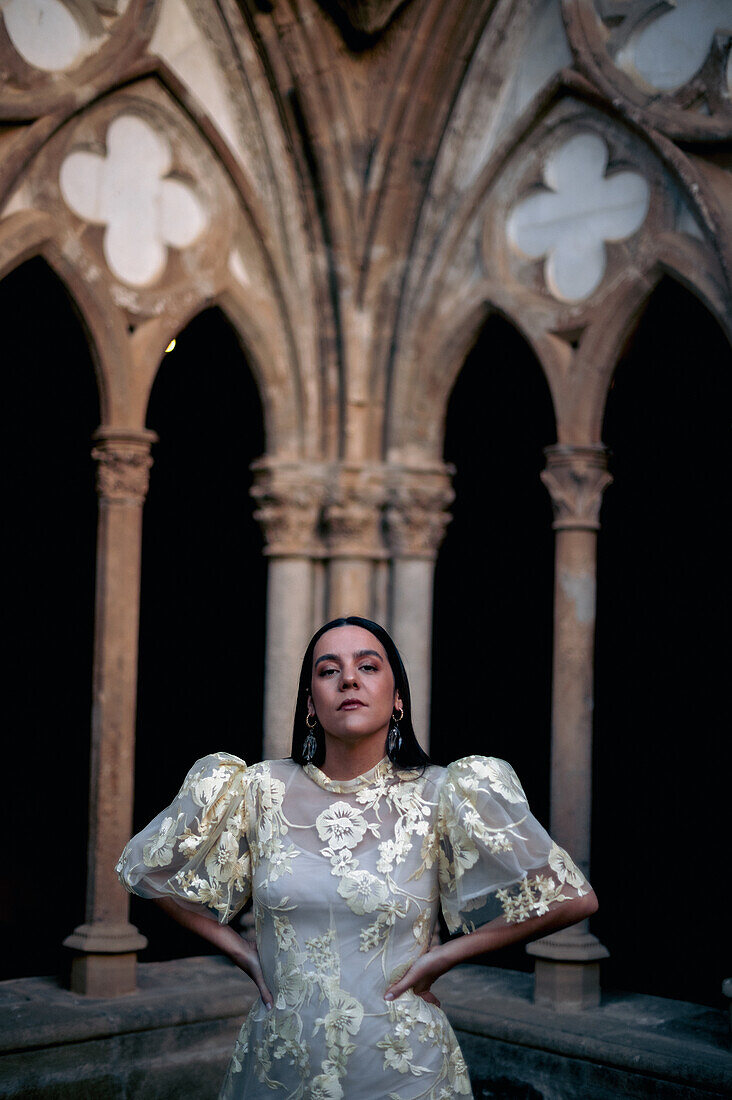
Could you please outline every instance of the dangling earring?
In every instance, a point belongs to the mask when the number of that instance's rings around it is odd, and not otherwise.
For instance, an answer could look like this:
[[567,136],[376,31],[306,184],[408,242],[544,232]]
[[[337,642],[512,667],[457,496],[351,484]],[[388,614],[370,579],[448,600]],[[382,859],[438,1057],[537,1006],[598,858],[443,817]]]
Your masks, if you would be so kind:
[[[316,737],[313,732],[317,725],[317,719],[315,715],[306,714],[306,724],[308,731],[303,744],[302,753],[305,764],[311,763],[317,751],[318,745]],[[313,718],[312,724],[309,720]]]
[[386,745],[387,754],[392,763],[397,763],[399,754],[402,747],[402,737],[398,723],[403,719],[404,713],[403,708],[400,707],[398,717],[395,712],[392,713],[392,723],[388,733]]

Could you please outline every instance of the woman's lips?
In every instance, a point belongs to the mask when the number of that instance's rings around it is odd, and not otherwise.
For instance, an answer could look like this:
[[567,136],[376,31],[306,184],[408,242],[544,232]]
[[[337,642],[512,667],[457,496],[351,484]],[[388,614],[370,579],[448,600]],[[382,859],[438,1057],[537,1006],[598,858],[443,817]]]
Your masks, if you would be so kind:
[[366,705],[359,700],[352,699],[348,699],[343,702],[338,708],[338,710],[353,710]]

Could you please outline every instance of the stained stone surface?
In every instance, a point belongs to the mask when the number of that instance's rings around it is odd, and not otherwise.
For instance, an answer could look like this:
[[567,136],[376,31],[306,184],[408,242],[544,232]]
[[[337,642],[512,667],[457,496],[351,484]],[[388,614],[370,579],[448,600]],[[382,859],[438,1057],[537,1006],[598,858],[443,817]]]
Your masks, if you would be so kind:
[[[98,1000],[72,995],[52,979],[38,978],[0,983],[0,1012],[4,1022],[0,1051],[0,1094],[8,1100],[76,1100],[215,1100],[241,1020],[253,999],[253,985],[231,964],[223,958],[198,958],[139,966],[139,991],[126,997]],[[458,967],[434,986],[459,1038],[470,1068],[476,1100],[615,1100],[618,1096],[671,1100],[708,1100],[729,1095],[732,1088],[732,1057],[727,1036],[725,1013],[680,1002],[628,994],[608,997],[598,1010],[559,1014],[533,1005],[530,975],[474,965]]]

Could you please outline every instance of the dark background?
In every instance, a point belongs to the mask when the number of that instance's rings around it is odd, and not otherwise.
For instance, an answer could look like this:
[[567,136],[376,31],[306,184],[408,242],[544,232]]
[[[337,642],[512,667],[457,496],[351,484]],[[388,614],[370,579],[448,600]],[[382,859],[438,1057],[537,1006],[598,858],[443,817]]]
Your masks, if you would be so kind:
[[[619,363],[608,400],[603,434],[614,482],[605,492],[599,539],[594,752],[592,881],[601,903],[592,928],[612,954],[604,965],[604,985],[721,1006],[721,982],[732,970],[727,948],[730,906],[727,742],[732,725],[730,694],[731,551],[729,489],[732,466],[732,380],[730,348],[717,323],[696,298],[669,279],[656,289]],[[455,385],[448,411],[444,458],[456,465],[454,516],[437,564],[434,624],[432,746],[438,763],[472,751],[506,758],[516,767],[537,817],[549,824],[553,540],[549,496],[539,481],[544,447],[556,440],[548,386],[530,348],[507,322],[495,317],[488,322]],[[523,949],[512,949],[500,960],[515,968],[531,968]]]
[[[729,917],[727,805],[722,762],[731,726],[729,696],[730,548],[729,507],[732,389],[729,347],[714,319],[692,295],[669,280],[654,294],[618,366],[603,427],[615,483],[606,491],[599,542],[592,879],[602,905],[592,927],[612,953],[605,966],[605,985],[720,1005]],[[96,523],[91,437],[100,419],[90,344],[62,285],[42,261],[33,259],[0,283],[6,401],[3,437],[7,516],[6,781],[14,849],[0,885],[3,977],[57,972],[69,964],[60,941],[83,920]],[[169,801],[195,757],[222,749],[252,760],[260,757],[266,564],[249,494],[251,462],[265,451],[260,401],[245,356],[223,315],[211,309],[191,322],[161,366],[150,400],[147,424],[158,432],[144,525],[135,812],[137,829]],[[517,769],[537,816],[548,824],[553,556],[550,498],[539,480],[544,447],[556,440],[549,389],[529,347],[504,319],[489,319],[455,386],[448,412],[444,457],[456,465],[454,514],[436,568],[432,726],[433,757],[439,762],[476,752],[506,757]],[[143,960],[204,953],[206,945],[182,932],[153,907],[133,899],[132,919],[151,940]],[[526,969],[529,960],[517,949],[494,961]]]

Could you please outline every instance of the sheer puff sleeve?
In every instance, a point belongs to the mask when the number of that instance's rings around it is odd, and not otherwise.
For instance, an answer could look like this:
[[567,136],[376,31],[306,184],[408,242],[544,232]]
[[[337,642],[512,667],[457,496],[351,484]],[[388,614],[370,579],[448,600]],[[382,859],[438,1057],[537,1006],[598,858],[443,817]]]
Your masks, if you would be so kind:
[[473,756],[455,762],[448,767],[439,798],[437,824],[439,840],[439,874],[441,903],[449,931],[469,932],[496,918],[511,924],[544,914],[564,902],[584,895],[590,891],[589,883],[567,853],[554,843],[530,811],[521,785],[511,766],[501,759]]
[[186,908],[201,912],[222,923],[228,922],[249,899],[251,884],[251,863],[246,834],[245,801],[247,770],[242,759],[223,753],[216,753],[198,760],[191,769],[173,802],[127,844],[116,867],[120,882],[130,892],[146,898],[170,898]]

